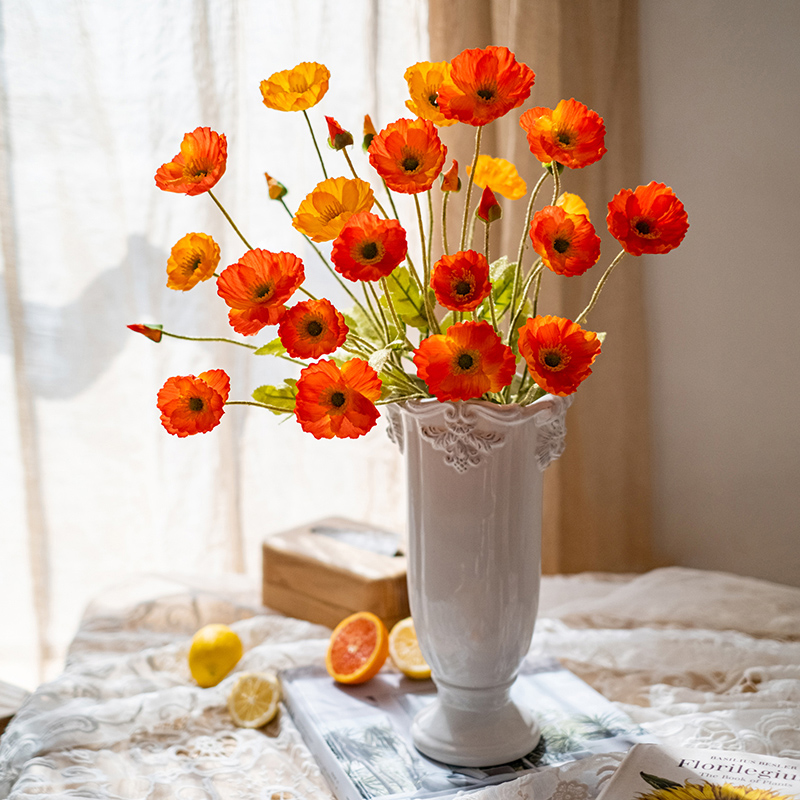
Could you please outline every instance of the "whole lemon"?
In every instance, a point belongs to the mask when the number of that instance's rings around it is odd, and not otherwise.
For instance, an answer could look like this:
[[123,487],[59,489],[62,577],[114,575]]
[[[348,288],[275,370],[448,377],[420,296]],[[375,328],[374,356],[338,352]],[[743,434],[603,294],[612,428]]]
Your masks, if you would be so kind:
[[243,655],[243,645],[238,635],[225,624],[213,623],[203,627],[194,634],[188,656],[188,663],[192,676],[201,687],[205,688],[217,685],[235,666]]

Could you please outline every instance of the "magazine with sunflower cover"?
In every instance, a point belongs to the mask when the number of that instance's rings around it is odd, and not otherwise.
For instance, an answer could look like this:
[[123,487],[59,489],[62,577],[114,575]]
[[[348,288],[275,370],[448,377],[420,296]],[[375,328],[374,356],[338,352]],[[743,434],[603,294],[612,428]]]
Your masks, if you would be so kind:
[[460,792],[476,789],[600,753],[626,751],[635,743],[656,741],[605,698],[553,659],[527,659],[511,692],[532,709],[541,726],[542,738],[534,751],[512,763],[486,768],[455,767],[428,759],[414,747],[409,730],[415,714],[435,697],[436,689],[431,680],[412,680],[386,668],[366,684],[350,686],[335,683],[322,667],[302,667],[281,672],[284,703],[338,800],[357,800],[413,798],[448,798]]
[[760,754],[731,751],[679,748],[656,744],[638,744],[632,747],[611,779],[600,794],[599,800],[800,800],[800,760],[773,757]]

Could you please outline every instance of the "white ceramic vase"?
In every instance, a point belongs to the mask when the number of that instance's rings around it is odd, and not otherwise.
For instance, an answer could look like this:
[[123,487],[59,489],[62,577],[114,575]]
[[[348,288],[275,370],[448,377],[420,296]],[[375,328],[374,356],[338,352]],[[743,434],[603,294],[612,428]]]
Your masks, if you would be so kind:
[[410,606],[422,652],[431,667],[438,698],[416,716],[411,730],[415,745],[427,756],[452,765],[482,767],[509,762],[530,753],[539,742],[539,727],[528,709],[517,705],[510,693],[521,663],[529,649],[537,613],[540,577],[542,501],[542,470],[564,450],[564,416],[572,398],[546,396],[528,406],[503,406],[482,401],[450,402],[423,399],[389,407],[390,435],[405,453],[408,485],[408,581]]

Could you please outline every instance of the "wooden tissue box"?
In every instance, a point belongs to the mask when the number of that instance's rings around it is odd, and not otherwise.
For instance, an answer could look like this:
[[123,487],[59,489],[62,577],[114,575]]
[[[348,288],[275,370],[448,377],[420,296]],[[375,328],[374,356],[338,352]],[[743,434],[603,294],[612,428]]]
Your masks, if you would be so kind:
[[298,528],[270,536],[263,543],[263,569],[262,600],[264,605],[290,616],[333,627],[345,617],[357,611],[371,611],[381,618],[389,629],[397,621],[409,615],[405,556],[397,554],[401,539],[398,535],[364,523],[341,518],[326,518]]

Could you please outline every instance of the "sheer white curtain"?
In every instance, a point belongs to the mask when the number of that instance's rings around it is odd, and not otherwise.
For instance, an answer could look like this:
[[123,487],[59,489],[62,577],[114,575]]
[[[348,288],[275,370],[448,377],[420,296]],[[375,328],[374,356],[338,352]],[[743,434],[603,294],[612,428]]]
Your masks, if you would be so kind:
[[[177,153],[184,132],[207,125],[229,137],[228,169],[215,191],[252,245],[300,254],[315,293],[338,299],[323,265],[294,230],[282,206],[268,199],[263,173],[270,172],[291,189],[286,201],[293,209],[322,176],[302,115],[271,111],[261,104],[259,81],[302,60],[320,61],[331,69],[330,92],[309,114],[321,140],[327,135],[323,115],[332,115],[359,138],[365,112],[380,127],[405,113],[405,67],[428,56],[426,0],[168,0],[32,0],[6,0],[0,7],[0,226],[3,279],[0,324],[0,679],[31,687],[55,670],[87,599],[102,588],[140,572],[260,573],[260,541],[269,533],[328,514],[352,516],[399,529],[403,522],[399,458],[380,427],[358,441],[320,442],[259,408],[231,407],[213,433],[179,440],[161,429],[155,395],[167,377],[223,367],[232,377],[231,399],[248,399],[253,387],[289,376],[284,364],[232,346],[167,340],[157,345],[125,329],[129,322],[161,322],[169,331],[192,336],[234,336],[212,280],[184,294],[166,289],[165,267],[171,246],[188,231],[210,233],[222,248],[222,266],[235,262],[246,249],[209,198],[162,193],[154,186],[154,170]],[[331,175],[346,174],[340,154],[323,150]],[[355,148],[356,169],[368,174],[366,158]]]

